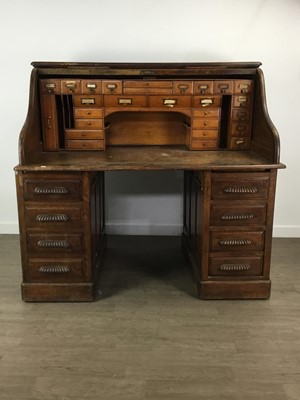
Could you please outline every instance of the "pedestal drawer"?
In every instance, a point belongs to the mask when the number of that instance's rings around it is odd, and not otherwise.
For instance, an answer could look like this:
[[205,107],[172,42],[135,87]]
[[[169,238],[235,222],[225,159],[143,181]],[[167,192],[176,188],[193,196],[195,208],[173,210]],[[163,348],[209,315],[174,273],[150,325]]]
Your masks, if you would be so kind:
[[214,277],[227,277],[231,278],[235,277],[252,276],[261,276],[263,268],[263,256],[252,256],[234,257],[211,257],[209,261],[209,276]]
[[49,260],[49,258],[44,259],[42,258],[30,258],[28,261],[28,279],[32,282],[49,282],[53,283],[64,282],[81,282],[86,280],[86,276],[84,268],[84,260],[80,258],[70,259],[59,258],[55,260]]
[[239,252],[258,251],[262,251],[264,247],[264,231],[252,232],[242,231],[238,231],[222,232],[216,231],[218,232],[211,232],[210,241],[210,247],[211,251],[226,252]]
[[266,219],[266,205],[252,205],[254,206],[247,205],[243,206],[231,205],[220,205],[211,205],[211,226],[234,226],[265,225]]
[[45,174],[36,176],[33,175],[24,179],[24,199],[27,201],[56,201],[63,201],[82,200],[82,181],[80,176],[76,177],[72,176],[62,178],[56,177],[50,174]]
[[76,206],[41,206],[25,206],[25,213],[27,226],[28,228],[47,229],[64,229],[81,228],[82,224],[82,208],[80,205]]
[[28,233],[27,238],[28,250],[30,254],[35,255],[49,254],[52,258],[63,254],[67,255],[74,254],[78,254],[82,252],[84,247],[83,244],[83,236],[80,234],[42,234]]

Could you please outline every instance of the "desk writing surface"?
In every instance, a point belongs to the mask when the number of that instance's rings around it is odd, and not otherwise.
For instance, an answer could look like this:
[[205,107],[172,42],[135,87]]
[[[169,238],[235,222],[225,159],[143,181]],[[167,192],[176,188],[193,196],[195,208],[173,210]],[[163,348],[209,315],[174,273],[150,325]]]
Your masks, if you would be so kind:
[[200,152],[188,150],[182,146],[178,147],[164,146],[114,146],[108,147],[105,152],[96,151],[87,153],[79,152],[70,152],[40,153],[35,156],[33,163],[16,167],[16,170],[41,171],[54,171],[62,169],[66,171],[102,171],[125,170],[166,170],[171,169],[194,170],[216,170],[221,169],[240,170],[244,168],[252,169],[284,168],[283,164],[278,164],[270,163],[262,157],[250,151],[214,151]]

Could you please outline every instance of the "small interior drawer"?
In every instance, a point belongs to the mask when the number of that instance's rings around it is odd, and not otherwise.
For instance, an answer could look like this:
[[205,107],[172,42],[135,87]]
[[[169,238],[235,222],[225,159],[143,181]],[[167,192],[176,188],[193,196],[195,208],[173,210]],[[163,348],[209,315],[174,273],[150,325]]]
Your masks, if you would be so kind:
[[74,110],[74,114],[75,118],[81,118],[85,119],[94,118],[103,118],[103,109],[95,109],[79,108],[75,108]]
[[103,129],[103,120],[101,119],[75,119],[75,127],[76,129],[85,130],[99,130]]

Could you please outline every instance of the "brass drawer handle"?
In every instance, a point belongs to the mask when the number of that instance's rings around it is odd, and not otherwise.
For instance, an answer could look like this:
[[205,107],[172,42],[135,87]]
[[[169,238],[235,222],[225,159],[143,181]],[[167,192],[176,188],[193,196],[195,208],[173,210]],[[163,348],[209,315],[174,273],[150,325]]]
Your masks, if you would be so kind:
[[221,264],[219,267],[220,270],[224,272],[232,272],[245,271],[249,271],[251,268],[250,264]]
[[234,142],[238,145],[240,145],[245,143],[245,140],[243,139],[238,139]]
[[46,83],[45,86],[49,93],[52,93],[56,87],[55,83]]
[[201,99],[200,101],[200,105],[201,103],[202,107],[206,107],[212,105],[213,103],[213,99],[207,98],[209,99]]
[[67,194],[68,192],[68,190],[64,187],[35,187],[34,192],[34,193],[39,194],[46,195],[51,194],[55,195],[62,194]]
[[48,248],[68,248],[70,245],[68,241],[66,240],[50,240],[44,239],[46,240],[39,240],[37,244],[39,246],[37,247]]
[[121,105],[125,105],[124,106],[128,105],[132,105],[132,99],[128,98],[121,98],[123,99],[118,99],[118,103]]
[[87,83],[86,86],[86,88],[90,90],[90,91],[94,91],[97,87],[97,84],[93,83]]
[[39,272],[44,273],[67,273],[71,272],[71,268],[69,266],[59,265],[55,265],[51,266],[40,266],[38,270]]
[[181,94],[183,94],[187,91],[189,86],[184,84],[180,85],[178,85],[178,89],[180,90]]
[[68,91],[72,91],[76,89],[76,82],[74,81],[67,81],[66,83],[66,87],[70,90]]
[[223,192],[227,194],[253,194],[258,193],[258,188],[254,186],[247,186],[243,187],[237,186],[230,186],[223,189]]
[[247,246],[252,244],[252,241],[248,239],[221,239],[223,240],[219,240],[219,245],[222,246]]
[[171,108],[175,106],[177,103],[177,99],[164,99],[163,101],[163,105],[168,106],[166,107],[171,107]]
[[36,216],[36,220],[39,222],[67,222],[69,219],[67,215],[65,214],[40,214]]
[[114,84],[110,83],[106,85],[107,89],[109,89],[111,93],[117,88],[117,84]]
[[255,215],[254,213],[249,213],[237,214],[229,213],[227,214],[223,214],[220,218],[221,220],[226,221],[246,220],[254,219]]

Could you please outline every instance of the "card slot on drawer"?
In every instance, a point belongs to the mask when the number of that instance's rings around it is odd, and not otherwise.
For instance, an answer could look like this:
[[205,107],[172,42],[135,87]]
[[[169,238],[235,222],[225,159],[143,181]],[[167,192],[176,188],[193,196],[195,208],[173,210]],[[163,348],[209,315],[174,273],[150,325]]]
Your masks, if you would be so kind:
[[194,107],[200,107],[204,108],[215,107],[220,107],[221,105],[221,96],[194,96]]
[[191,81],[174,81],[173,84],[173,92],[174,94],[185,95],[192,94],[193,84]]
[[101,119],[75,119],[75,127],[76,129],[89,130],[93,130],[102,129],[103,127],[103,120]]
[[240,94],[238,93],[244,94],[251,93],[253,90],[253,81],[249,80],[237,80],[235,81],[234,82],[234,93],[236,94]]
[[212,95],[213,93],[213,81],[194,81],[193,84],[193,90],[194,94],[199,95]]
[[109,95],[105,95],[104,98],[104,106],[107,107],[121,107],[125,109],[126,107],[130,108],[131,107],[146,107],[146,96],[133,96],[135,95],[129,96],[121,96]]
[[269,173],[243,173],[239,172],[237,173],[212,173],[212,198],[215,199],[258,199],[256,198],[266,199],[268,194],[269,180]]
[[64,282],[77,282],[86,280],[86,275],[84,267],[84,260],[81,258],[76,258],[72,259],[68,258],[58,258],[54,260],[49,260],[49,258],[29,258],[28,263],[28,277],[31,282],[49,282],[53,283]]
[[258,251],[262,251],[264,247],[264,231],[250,232],[245,231],[236,232],[238,231],[224,232],[220,232],[211,232],[210,239],[210,247],[211,251],[226,252],[232,252],[230,251],[239,252]]
[[28,228],[49,229],[47,228],[63,229],[80,228],[82,224],[82,210],[81,206],[57,206],[59,205],[51,206],[30,206],[26,205],[25,208],[26,223]]
[[28,246],[28,250],[30,254],[49,254],[53,257],[60,254],[70,254],[79,253],[83,251],[83,236],[80,234],[40,234],[28,233],[27,238]]
[[102,81],[93,79],[91,80],[84,79],[81,83],[82,85],[82,93],[85,94],[101,94],[102,90]]
[[174,108],[190,108],[191,106],[191,96],[172,96],[168,97],[162,96],[149,96],[149,103],[150,107],[157,108],[171,109]]
[[30,177],[24,179],[24,197],[26,201],[45,201],[49,202],[54,201],[63,201],[82,200],[82,181],[80,176],[72,178],[66,178],[62,179],[56,178],[51,178],[51,175],[42,174],[40,178]]
[[249,110],[237,108],[232,110],[232,121],[236,122],[241,122],[248,121],[249,119],[250,114]]
[[248,255],[244,255],[239,257],[210,257],[209,264],[209,276],[214,277],[226,277],[230,278],[248,276],[262,276],[263,272],[263,257],[259,255]]
[[249,226],[258,225],[260,226],[265,225],[266,219],[266,205],[248,206],[232,205],[228,206],[222,205],[211,205],[211,225],[216,226]]
[[102,105],[102,96],[100,95],[74,95],[73,98],[73,103],[75,108],[78,107],[88,107],[86,108],[101,107]]
[[221,81],[214,81],[214,94],[232,94],[233,92],[233,81],[227,80]]

